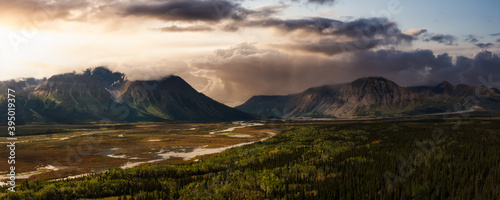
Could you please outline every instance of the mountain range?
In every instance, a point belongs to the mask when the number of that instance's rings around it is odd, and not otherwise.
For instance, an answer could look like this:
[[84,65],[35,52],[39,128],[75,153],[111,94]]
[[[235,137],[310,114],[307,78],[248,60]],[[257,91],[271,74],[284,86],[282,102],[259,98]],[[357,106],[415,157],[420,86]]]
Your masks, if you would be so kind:
[[[119,122],[158,122],[162,121],[185,122],[203,122],[248,120],[272,117],[287,118],[301,117],[342,118],[387,116],[406,116],[467,110],[471,108],[493,113],[500,112],[500,93],[498,89],[481,86],[471,86],[460,84],[455,86],[447,82],[432,86],[403,87],[390,80],[380,77],[369,77],[358,79],[350,83],[313,87],[299,93],[287,95],[254,96],[241,105],[234,108],[229,107],[198,92],[180,77],[171,75],[158,80],[128,80],[121,72],[113,72],[104,67],[88,69],[81,73],[70,73],[55,75],[47,79],[38,79],[30,78],[0,82],[0,110],[7,110],[7,101],[6,96],[8,88],[16,90],[16,124],[64,124],[97,123],[102,121]],[[7,112],[1,112],[0,117],[7,120]]]
[[399,116],[462,111],[471,109],[492,112],[500,111],[500,93],[498,89],[483,86],[453,85],[445,81],[435,86],[402,87],[390,80],[380,77],[368,77],[355,80],[351,83],[323,86],[310,88],[302,92],[288,95],[274,95],[254,96],[236,108],[242,111],[260,115],[286,118],[301,117],[318,117],[341,118],[388,116]]
[[[0,96],[0,106],[1,110],[7,110],[7,102],[6,98],[7,88],[16,89],[16,121],[21,124],[39,124],[58,123],[62,124],[97,123],[101,121],[122,122],[161,121],[179,121],[200,122],[246,120],[255,119],[255,116],[224,105],[198,92],[181,78],[177,76],[167,76],[160,80],[148,81],[128,81],[123,73],[113,72],[103,67],[92,68],[80,73],[71,73],[55,75],[47,79],[31,79],[13,80],[0,82],[0,88],[2,92]],[[5,120],[6,114],[2,114]]]

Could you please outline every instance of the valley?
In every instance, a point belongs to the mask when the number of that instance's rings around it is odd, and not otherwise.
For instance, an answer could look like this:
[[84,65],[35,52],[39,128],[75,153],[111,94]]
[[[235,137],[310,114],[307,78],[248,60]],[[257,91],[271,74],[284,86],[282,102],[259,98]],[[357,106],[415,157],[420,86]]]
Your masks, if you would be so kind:
[[[205,157],[233,147],[245,145],[268,138],[276,133],[277,131],[261,127],[265,124],[255,123],[236,122],[232,123],[190,123],[176,124],[154,123],[130,124],[80,125],[40,125],[18,126],[19,134],[27,134],[23,136],[19,136],[16,142],[17,148],[17,179],[41,179],[45,180],[58,179],[83,174],[99,172],[107,168],[117,167],[126,168],[135,167],[143,165],[170,164],[185,164],[199,161]],[[0,169],[8,168],[8,162],[0,162]],[[1,148],[0,155],[8,154],[8,148]],[[3,174],[0,179],[6,179]]]
[[[91,171],[89,167],[105,169],[102,173],[90,173],[73,177],[69,180],[53,180],[55,174],[66,176],[76,173],[49,164],[43,167],[46,173],[33,175],[24,181],[19,181],[16,193],[8,192],[5,186],[0,193],[0,199],[45,199],[57,197],[56,199],[134,199],[138,200],[161,199],[426,199],[431,196],[440,199],[498,199],[500,195],[500,167],[499,158],[500,118],[482,117],[463,118],[458,114],[445,120],[438,116],[425,116],[409,118],[351,119],[325,120],[285,120],[268,121],[264,125],[240,127],[243,124],[130,124],[116,130],[91,131],[86,137],[102,134],[102,144],[95,145],[87,156],[83,156],[78,168],[82,169],[79,173]],[[80,132],[69,132],[60,134],[27,136],[19,148],[34,150],[19,156],[21,161],[27,154],[51,155],[66,145],[74,145],[85,137]],[[123,166],[136,157],[144,161],[158,159],[160,149],[176,150],[166,159],[129,168]],[[236,146],[219,153],[194,157],[185,153],[195,146],[207,149],[232,146]],[[64,161],[63,153],[44,159]],[[233,134],[253,136],[249,137],[229,137]],[[272,139],[267,132],[278,133]]]

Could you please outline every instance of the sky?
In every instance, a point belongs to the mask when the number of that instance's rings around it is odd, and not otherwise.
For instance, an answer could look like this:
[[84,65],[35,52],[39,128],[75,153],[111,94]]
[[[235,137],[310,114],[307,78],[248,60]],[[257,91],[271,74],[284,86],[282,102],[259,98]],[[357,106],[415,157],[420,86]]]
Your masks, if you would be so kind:
[[254,95],[282,95],[300,92],[308,88],[328,84],[346,83],[365,76],[380,76],[390,79],[403,86],[431,85],[446,81],[456,84],[485,85],[492,87],[500,87],[500,1],[494,0],[467,1],[463,0],[283,0],[276,1],[250,0],[156,0],[150,1],[106,0],[24,0],[14,1],[0,0],[0,80],[28,77],[42,78],[61,73],[80,72],[88,68],[102,66],[125,73],[129,80],[151,80],[177,74],[199,91],[216,100],[230,106],[239,105]]

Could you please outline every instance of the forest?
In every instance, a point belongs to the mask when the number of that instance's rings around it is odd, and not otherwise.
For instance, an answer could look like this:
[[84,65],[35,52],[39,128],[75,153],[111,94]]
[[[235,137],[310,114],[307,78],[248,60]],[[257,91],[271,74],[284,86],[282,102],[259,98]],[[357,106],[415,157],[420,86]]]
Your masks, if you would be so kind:
[[416,119],[349,121],[335,122],[291,123],[283,124],[283,132],[270,139],[245,146],[233,148],[193,163],[180,165],[152,165],[127,169],[110,168],[101,173],[78,179],[54,182],[42,180],[26,180],[19,185],[16,192],[7,192],[6,188],[1,189],[1,199],[97,199],[101,198],[125,200],[168,199],[376,199],[500,199],[500,119],[477,119],[466,120]]

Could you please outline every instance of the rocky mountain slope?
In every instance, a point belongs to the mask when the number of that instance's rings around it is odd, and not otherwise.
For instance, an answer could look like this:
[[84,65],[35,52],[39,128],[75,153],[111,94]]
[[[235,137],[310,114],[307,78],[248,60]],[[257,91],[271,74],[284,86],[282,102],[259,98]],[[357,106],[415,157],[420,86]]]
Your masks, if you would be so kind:
[[348,118],[360,116],[395,116],[434,113],[444,112],[455,109],[454,107],[457,103],[462,107],[461,101],[468,96],[474,96],[477,90],[482,94],[488,94],[488,98],[480,98],[481,104],[489,109],[494,109],[494,105],[498,105],[500,110],[500,94],[495,90],[484,87],[480,87],[461,85],[454,86],[447,82],[444,82],[436,86],[402,87],[387,79],[380,77],[369,77],[358,79],[348,84],[330,85],[310,88],[300,93],[283,96],[255,96],[236,108],[246,112],[262,115],[268,115],[288,118],[295,117],[325,117]]
[[[198,122],[213,121],[226,121],[254,119],[254,116],[224,105],[198,92],[180,77],[170,76],[158,81],[132,81],[126,80],[125,76],[118,72],[114,72],[102,67],[89,69],[81,73],[71,73],[55,75],[45,80],[35,81],[30,79],[17,81],[12,80],[0,82],[0,88],[5,95],[8,87],[16,90],[16,106],[18,113],[17,118],[20,123],[38,123],[42,124],[51,123],[61,123],[65,124],[80,123],[97,123],[101,121],[124,122],[151,121],[194,121]],[[5,96],[0,96],[0,109],[6,110],[7,102]]]
[[198,92],[181,78],[177,76],[170,76],[157,81],[136,81],[127,83],[121,95],[118,97],[120,102],[123,102],[144,115],[149,115],[164,119],[171,119],[187,121],[206,121],[211,119],[216,120],[223,120],[252,119],[252,116],[218,102]]

